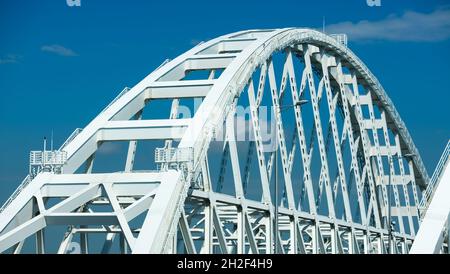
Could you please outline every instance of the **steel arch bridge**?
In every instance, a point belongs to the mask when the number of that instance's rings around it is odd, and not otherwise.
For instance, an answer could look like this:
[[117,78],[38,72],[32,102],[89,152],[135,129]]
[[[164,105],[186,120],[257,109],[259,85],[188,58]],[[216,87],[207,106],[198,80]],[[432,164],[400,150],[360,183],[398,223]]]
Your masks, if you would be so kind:
[[[419,201],[429,179],[419,154],[406,127],[380,83],[359,58],[346,47],[345,37],[328,35],[306,28],[243,31],[222,36],[196,46],[173,60],[165,62],[131,89],[126,89],[83,129],[77,129],[58,150],[32,152],[30,156],[30,173],[2,208],[0,215],[0,252],[70,253],[77,248],[82,253],[344,253],[408,253],[420,225]],[[101,146],[127,142],[122,165],[102,173],[94,167],[101,164]],[[142,146],[147,149],[144,154],[154,154],[154,158],[139,166],[139,150]],[[191,117],[182,115],[183,108],[195,112]],[[107,165],[112,156],[108,156],[102,165]],[[145,116],[152,108],[156,114]],[[237,116],[244,109],[244,118]],[[266,134],[270,124],[271,134]]]

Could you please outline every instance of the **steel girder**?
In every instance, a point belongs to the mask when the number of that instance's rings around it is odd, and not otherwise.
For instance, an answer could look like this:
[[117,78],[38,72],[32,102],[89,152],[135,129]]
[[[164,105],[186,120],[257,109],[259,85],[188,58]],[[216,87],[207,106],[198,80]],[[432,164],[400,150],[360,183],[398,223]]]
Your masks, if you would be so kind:
[[[426,170],[405,126],[383,88],[363,63],[345,46],[332,37],[310,29],[285,29],[244,31],[222,36],[197,46],[157,69],[132,88],[125,90],[84,129],[73,136],[62,147],[68,158],[62,174],[40,173],[34,178],[25,180],[0,213],[0,252],[20,252],[26,239],[32,235],[36,236],[35,250],[40,253],[48,252],[49,239],[44,233],[53,225],[68,225],[63,238],[58,243],[57,253],[67,253],[72,244],[78,244],[81,253],[92,252],[98,244],[87,237],[92,234],[105,234],[100,252],[109,252],[114,241],[120,241],[120,252],[147,253],[201,252],[244,253],[363,253],[407,252],[414,239],[419,221],[417,211],[419,195],[416,185],[423,189],[429,180]],[[96,151],[106,141],[130,141],[123,172],[102,174],[92,173]],[[140,172],[134,168],[137,143],[141,140],[165,140],[163,159],[157,171]],[[236,140],[235,117],[241,99],[249,108],[252,140],[248,142],[247,155],[242,158],[240,140]],[[275,151],[265,151],[260,118],[266,95],[274,112]],[[142,114],[148,103],[160,99],[173,100],[168,119],[145,119]],[[209,154],[218,130],[223,124],[225,132],[219,174],[211,174],[211,167],[216,161]],[[179,119],[180,101],[187,98],[203,98],[192,118]],[[281,158],[281,201],[274,202],[274,194],[271,189],[278,174],[277,159]],[[282,106],[287,97],[292,103],[293,114],[290,121],[283,120]],[[206,79],[187,80],[192,71],[208,71]],[[256,183],[261,190],[260,198],[249,199],[247,193]],[[295,123],[291,144],[286,137],[287,122]],[[178,158],[184,148],[193,152],[187,161]],[[110,205],[110,211],[94,212],[97,205]],[[139,215],[143,216],[141,225],[134,226],[130,223]],[[398,222],[390,232],[389,216],[394,216]],[[282,66],[276,66],[276,54],[283,54]],[[225,184],[231,186],[233,194],[221,193]],[[231,165],[231,176],[226,177],[227,157]],[[55,205],[48,202],[54,198],[59,199]],[[214,188],[215,176],[218,181]]]

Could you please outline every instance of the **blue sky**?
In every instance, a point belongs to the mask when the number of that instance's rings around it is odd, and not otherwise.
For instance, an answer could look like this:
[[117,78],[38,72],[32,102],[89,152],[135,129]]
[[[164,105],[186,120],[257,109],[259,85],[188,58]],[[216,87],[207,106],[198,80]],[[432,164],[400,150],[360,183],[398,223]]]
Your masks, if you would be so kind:
[[268,1],[117,1],[81,0],[81,7],[69,7],[65,0],[15,1],[0,0],[0,203],[7,199],[28,171],[28,152],[42,147],[42,136],[49,136],[53,128],[55,143],[58,147],[75,128],[85,126],[126,86],[133,86],[167,58],[173,58],[187,50],[200,41],[238,30],[258,28],[307,27],[321,27],[325,16],[326,31],[348,33],[350,47],[367,65],[379,79],[405,122],[421,154],[429,173],[433,171],[441,152],[450,136],[450,128],[448,124],[450,95],[448,85],[450,62],[450,7],[447,0],[409,1],[381,0],[381,7],[368,7],[366,0]]

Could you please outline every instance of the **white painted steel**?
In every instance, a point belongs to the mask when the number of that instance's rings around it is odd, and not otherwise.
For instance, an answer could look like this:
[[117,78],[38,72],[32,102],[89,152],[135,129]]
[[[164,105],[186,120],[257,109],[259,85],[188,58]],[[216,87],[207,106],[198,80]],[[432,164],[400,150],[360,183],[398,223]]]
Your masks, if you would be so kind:
[[[407,253],[415,234],[413,219],[418,221],[416,184],[422,189],[427,185],[428,176],[407,129],[381,85],[364,64],[346,46],[346,37],[341,35],[332,37],[305,27],[269,30],[251,30],[228,34],[198,45],[175,59],[164,63],[131,89],[126,88],[90,123],[82,130],[76,130],[59,149],[67,155],[61,174],[39,173],[33,180],[27,179],[1,209],[0,216],[0,252],[21,252],[26,238],[35,234],[38,240],[37,252],[45,252],[44,230],[51,224],[69,224],[68,229],[60,243],[57,253],[66,253],[76,234],[80,234],[80,252],[87,253],[91,249],[88,235],[95,233],[106,234],[102,252],[110,252],[113,241],[120,241],[120,251],[134,253],[173,253],[183,251],[190,253],[273,253],[275,249],[282,253],[386,253],[386,245],[391,244],[390,251]],[[275,109],[276,148],[280,149],[282,184],[285,191],[279,205],[274,205],[271,186],[275,156],[265,150],[261,135],[263,122],[258,116],[266,88]],[[208,158],[208,150],[217,129],[224,122],[226,135],[222,153],[230,155],[233,195],[221,193],[212,189],[210,165],[217,160]],[[106,141],[129,141],[124,173],[92,174],[96,151]],[[238,141],[235,137],[234,120],[238,100],[246,91],[250,108],[251,132],[254,136],[244,169],[240,164]],[[163,140],[165,145],[155,150],[159,170],[152,172],[134,170],[137,142],[141,140]],[[289,149],[281,111],[282,99],[292,95],[295,127],[293,147]],[[143,111],[150,100],[172,99],[169,119],[143,119]],[[180,99],[201,98],[201,103],[192,118],[179,119]],[[252,172],[258,174],[262,191],[261,201],[249,199],[246,195]],[[308,143],[304,105],[312,106],[312,126],[311,140],[317,141],[316,149],[312,141]],[[398,216],[399,228],[389,235],[387,212],[392,206],[392,216]],[[183,79],[195,70],[209,70],[209,78],[201,80]],[[293,172],[296,168],[303,172],[303,189],[295,189]],[[311,170],[315,163],[312,159],[316,152],[320,158],[320,177],[315,179]],[[402,207],[397,185],[406,198],[412,190],[415,202]],[[271,56],[281,52],[286,53],[282,68],[277,67]],[[92,212],[92,205],[111,205],[112,212]],[[342,195],[344,215],[337,217],[336,201],[338,195]],[[395,207],[388,199],[388,182],[394,184]],[[335,177],[327,159],[334,154],[338,166]],[[143,213],[143,224],[139,227],[129,226],[132,220]],[[296,75],[296,67],[299,60],[304,64],[304,72]],[[47,204],[50,198],[65,198],[52,207]],[[321,198],[326,201],[327,215],[320,210]],[[360,222],[354,220],[352,210],[360,211]],[[252,158],[255,151],[258,171],[252,168]],[[356,189],[357,197],[350,199],[350,187]],[[298,192],[308,207],[294,199]],[[408,218],[409,232],[404,229],[403,217]],[[350,163],[345,163],[344,150],[350,153]],[[226,171],[226,160],[222,160],[220,174]],[[401,163],[400,171],[394,171],[393,162]],[[358,92],[360,84],[366,88],[367,94]],[[339,114],[344,118],[341,127],[336,120]],[[302,99],[308,89],[311,101]],[[381,113],[379,118],[374,115],[374,105]],[[295,167],[295,157],[300,157],[302,163]],[[365,107],[369,107],[369,118],[364,116]],[[85,165],[84,174],[75,174]],[[330,113],[329,121],[324,118],[326,111]],[[219,185],[226,183],[223,175]],[[322,101],[328,110],[321,109]],[[385,157],[390,164],[382,164]],[[395,134],[393,141],[388,134]]]
[[447,252],[450,253],[448,239],[445,239],[445,235],[449,233],[450,203],[449,195],[450,191],[450,154],[450,140],[445,149],[433,175],[433,179],[422,198],[420,206],[421,212],[424,216],[415,240],[411,249],[411,253],[418,254],[429,254],[442,252],[444,243],[446,241]]

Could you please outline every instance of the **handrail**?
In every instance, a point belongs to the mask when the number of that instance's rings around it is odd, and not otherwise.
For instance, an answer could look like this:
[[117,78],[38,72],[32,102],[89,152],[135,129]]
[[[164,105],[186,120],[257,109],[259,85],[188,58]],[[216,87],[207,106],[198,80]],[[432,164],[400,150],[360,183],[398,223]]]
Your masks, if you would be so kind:
[[109,104],[100,112],[102,113],[106,111],[106,109],[107,109],[112,105],[120,98],[130,90],[130,88],[129,87],[125,87]]
[[81,128],[76,128],[72,133],[61,146],[59,149],[60,151],[64,149],[78,134],[82,132],[83,129]]
[[347,46],[348,40],[347,35],[345,34],[330,34],[331,35],[328,35],[336,40],[341,44],[345,46]]
[[[55,151],[46,151],[46,154],[36,151],[32,151],[30,154],[30,163],[40,160],[45,162],[54,163],[56,160],[61,161],[65,160],[65,154],[61,150],[72,141],[82,130],[81,128],[77,128],[67,139],[60,148],[59,150]],[[23,180],[13,193],[5,202],[0,209],[1,214],[12,202],[20,193],[32,180],[31,174],[28,174]],[[40,155],[36,155],[40,153]],[[61,153],[61,155],[59,154],[57,153]]]
[[29,175],[25,177],[25,178],[14,192],[10,197],[2,206],[0,209],[0,213],[2,213],[6,208],[20,193],[31,181],[30,175]]
[[[125,87],[108,105],[100,112],[102,113],[112,105],[119,99],[129,91],[132,89],[128,87]],[[165,59],[155,70],[155,71],[159,69],[166,64],[172,60],[169,59]]]
[[159,69],[166,64],[172,60],[170,59],[165,59],[155,70],[155,71]]
[[[9,205],[32,180],[32,178],[29,173],[24,179],[18,187],[14,192],[2,206],[0,209],[0,213],[4,211]],[[58,151],[62,151],[76,136],[80,134],[83,130],[82,128],[76,128],[72,133],[65,141],[61,146]],[[102,110],[101,114],[102,113],[118,100],[120,98],[130,90],[130,88],[126,87]],[[169,60],[171,59],[166,59],[157,69],[161,68],[161,67],[171,61]]]
[[443,171],[450,161],[450,140],[449,140],[446,146],[436,167],[429,184],[428,185],[425,191],[422,196],[422,198],[419,204],[419,210],[421,214],[421,216],[425,216],[424,215],[434,194],[438,184]]

